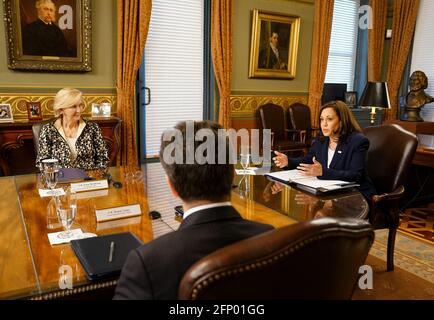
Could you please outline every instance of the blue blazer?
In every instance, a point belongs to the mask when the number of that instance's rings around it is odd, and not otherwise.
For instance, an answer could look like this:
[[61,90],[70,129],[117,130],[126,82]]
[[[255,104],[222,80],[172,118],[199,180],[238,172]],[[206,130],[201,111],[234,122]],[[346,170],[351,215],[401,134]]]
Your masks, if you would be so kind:
[[360,184],[359,191],[363,194],[366,199],[370,200],[372,195],[376,193],[375,187],[367,174],[365,165],[366,159],[366,154],[369,147],[369,141],[362,133],[353,133],[346,141],[338,143],[335,153],[328,169],[327,167],[329,138],[327,137],[322,141],[318,138],[315,139],[311,148],[306,156],[297,158],[288,158],[288,169],[295,169],[301,163],[313,164],[312,158],[315,157],[317,161],[321,163],[323,172],[323,176],[318,176],[318,179],[352,181],[354,181]]

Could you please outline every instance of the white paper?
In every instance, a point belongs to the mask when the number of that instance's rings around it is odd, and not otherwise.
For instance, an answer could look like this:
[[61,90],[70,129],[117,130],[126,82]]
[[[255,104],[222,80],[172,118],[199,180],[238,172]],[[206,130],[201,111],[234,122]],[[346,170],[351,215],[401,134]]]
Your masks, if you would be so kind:
[[69,243],[72,240],[80,239],[80,235],[84,234],[80,228],[76,229],[75,229],[71,230],[71,231],[73,235],[72,237],[65,239],[60,238],[58,237],[60,233],[65,232],[65,231],[58,232],[52,233],[47,234],[51,246],[65,243]]
[[58,196],[65,195],[65,192],[63,188],[58,188],[56,189],[39,189],[39,194],[41,198],[48,197]]
[[141,215],[141,209],[139,204],[135,204],[133,205],[121,206],[119,207],[95,210],[97,222],[101,222],[106,221],[118,219]]
[[300,170],[295,169],[293,170],[288,170],[270,173],[266,175],[283,181],[291,182],[317,189],[318,188],[324,188],[328,190],[338,189],[346,185],[355,184],[354,182],[351,182],[339,180],[321,180],[316,177],[308,176],[303,175]]
[[78,192],[95,190],[106,189],[108,188],[108,181],[106,180],[94,180],[96,181],[91,181],[75,183],[71,183],[71,192]]
[[271,166],[264,166],[260,167],[247,167],[246,170],[242,169],[235,169],[237,175],[263,175],[270,172],[271,170]]

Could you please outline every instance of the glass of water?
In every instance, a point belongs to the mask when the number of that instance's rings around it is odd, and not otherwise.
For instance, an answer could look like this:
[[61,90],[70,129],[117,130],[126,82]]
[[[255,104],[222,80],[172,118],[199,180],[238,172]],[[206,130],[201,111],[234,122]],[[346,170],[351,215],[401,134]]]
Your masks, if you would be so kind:
[[56,187],[58,180],[59,171],[59,167],[58,160],[56,159],[46,159],[42,161],[43,170],[43,174],[46,182],[46,184],[49,189],[53,189]]
[[77,211],[77,203],[76,194],[71,192],[69,188],[64,195],[56,197],[56,207],[58,218],[62,225],[65,229],[65,231],[60,233],[58,237],[62,239],[66,239],[71,238],[73,234],[70,229],[75,219]]
[[240,163],[244,170],[246,170],[250,162],[250,154],[246,153],[242,153],[240,156]]

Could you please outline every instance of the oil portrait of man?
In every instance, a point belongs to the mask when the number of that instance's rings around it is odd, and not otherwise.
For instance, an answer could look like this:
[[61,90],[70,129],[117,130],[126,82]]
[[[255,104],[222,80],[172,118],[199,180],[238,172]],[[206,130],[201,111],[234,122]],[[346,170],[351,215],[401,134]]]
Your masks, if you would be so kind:
[[251,40],[249,71],[249,78],[290,79],[295,78],[298,44],[300,25],[300,17],[288,14],[274,13],[266,11],[253,10]]
[[73,0],[20,0],[22,35],[22,47],[24,55],[65,57],[77,57],[76,30],[76,24],[74,11]]

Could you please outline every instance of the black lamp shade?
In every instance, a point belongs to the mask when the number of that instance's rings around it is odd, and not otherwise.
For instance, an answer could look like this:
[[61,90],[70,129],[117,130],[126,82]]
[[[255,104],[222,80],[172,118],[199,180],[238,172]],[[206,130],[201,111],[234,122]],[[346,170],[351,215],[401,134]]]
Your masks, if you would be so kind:
[[368,82],[359,101],[359,106],[362,107],[390,108],[390,103],[388,91],[387,84],[386,82]]

